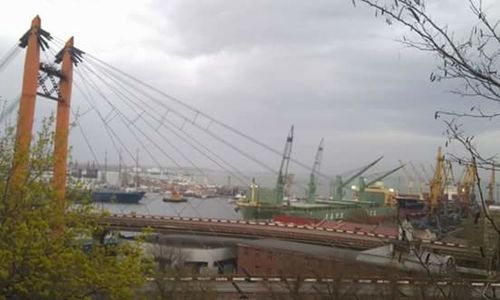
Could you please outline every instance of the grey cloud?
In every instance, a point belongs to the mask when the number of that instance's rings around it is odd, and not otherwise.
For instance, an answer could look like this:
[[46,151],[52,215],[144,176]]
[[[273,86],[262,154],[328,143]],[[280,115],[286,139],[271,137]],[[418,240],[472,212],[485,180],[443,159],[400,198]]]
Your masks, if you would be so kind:
[[[110,36],[110,44],[88,45],[92,48],[104,50],[94,55],[105,59],[140,78],[157,86],[227,123],[262,140],[277,149],[281,149],[289,126],[295,123],[297,132],[294,156],[311,164],[319,138],[326,137],[325,172],[335,172],[354,168],[381,154],[386,154],[387,167],[393,166],[398,159],[432,160],[437,146],[444,141],[442,122],[434,120],[434,112],[439,109],[463,110],[469,103],[446,92],[457,85],[453,82],[430,84],[428,77],[436,62],[433,56],[405,48],[394,40],[403,32],[399,26],[388,27],[382,19],[375,19],[373,11],[361,5],[354,9],[350,1],[325,0],[317,1],[279,0],[218,0],[202,1],[186,0],[164,1],[155,0],[145,13],[130,13],[128,29],[147,28],[147,34],[113,40]],[[82,120],[83,125],[92,132],[99,154],[113,146],[94,117]],[[241,168],[255,169],[257,166],[208,138],[199,136],[200,140],[218,151]],[[232,141],[276,168],[280,159],[251,144],[228,135]],[[439,2],[436,13],[451,22],[466,13],[450,0]],[[90,159],[88,151],[75,130],[75,156]],[[199,154],[172,137],[199,165],[209,165]],[[152,153],[167,164],[172,164],[156,148],[150,147]],[[131,149],[139,146],[130,135],[123,138]],[[183,161],[168,145],[159,141],[178,160]],[[81,97],[75,97],[75,105],[85,105]],[[103,20],[96,20],[95,28],[106,25]],[[91,32],[101,41],[106,40],[97,32]],[[127,132],[127,128],[117,126],[119,132]],[[128,6],[138,4],[134,2],[122,4]],[[478,125],[475,132],[481,132],[482,127]],[[144,162],[152,161],[145,155]],[[441,12],[444,6],[449,11]]]

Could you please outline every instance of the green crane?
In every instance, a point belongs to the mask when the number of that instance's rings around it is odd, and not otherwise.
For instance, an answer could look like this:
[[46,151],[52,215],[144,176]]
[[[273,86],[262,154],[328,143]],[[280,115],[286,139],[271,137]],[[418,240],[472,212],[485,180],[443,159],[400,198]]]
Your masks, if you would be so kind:
[[365,178],[364,177],[360,177],[359,180],[359,194],[362,194],[366,188],[381,180],[390,175],[394,173],[404,167],[404,165],[401,165],[373,179],[368,182],[365,182]]
[[321,163],[323,151],[323,138],[322,138],[318,147],[316,154],[315,159],[310,176],[310,180],[308,185],[307,194],[307,203],[314,203],[316,197],[317,191],[318,179],[319,171]]
[[357,172],[355,174],[345,181],[344,182],[341,176],[337,175],[334,184],[333,182],[333,187],[332,192],[335,193],[331,196],[332,200],[338,201],[342,201],[344,194],[344,190],[343,192],[344,187],[351,183],[354,179],[361,175],[377,163],[384,157],[382,156],[381,156],[371,163],[367,165]]
[[287,137],[283,154],[279,171],[277,180],[276,189],[276,195],[275,204],[278,206],[282,205],[285,194],[285,189],[286,181],[288,177],[288,168],[290,160],[292,148],[293,140],[294,126],[292,125],[289,133]]

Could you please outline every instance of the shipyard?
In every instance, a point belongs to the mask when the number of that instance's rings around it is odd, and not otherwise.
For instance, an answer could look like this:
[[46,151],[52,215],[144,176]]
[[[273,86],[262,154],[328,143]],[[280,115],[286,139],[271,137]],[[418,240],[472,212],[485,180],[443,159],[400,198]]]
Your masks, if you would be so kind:
[[0,45],[0,299],[434,299],[498,299],[500,284],[500,185],[496,177],[499,168],[500,36],[500,4],[493,0],[467,0],[453,4],[436,0],[256,1],[84,1],[21,1],[2,4]]

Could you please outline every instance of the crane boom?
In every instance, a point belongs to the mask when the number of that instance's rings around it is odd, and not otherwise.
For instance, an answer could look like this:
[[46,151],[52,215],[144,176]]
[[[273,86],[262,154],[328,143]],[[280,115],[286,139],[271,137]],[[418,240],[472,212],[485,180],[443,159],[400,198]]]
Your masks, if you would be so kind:
[[365,187],[368,187],[377,182],[394,173],[404,167],[406,165],[401,165],[379,176],[372,180],[367,183],[364,183],[364,180],[361,180],[363,186],[360,186],[360,191],[364,190]]
[[316,154],[315,159],[310,177],[309,186],[308,184],[307,201],[309,203],[314,203],[317,191],[318,177],[320,167],[322,159],[323,149],[323,138],[322,138],[318,147]]
[[276,198],[275,200],[277,205],[281,205],[285,194],[285,190],[286,180],[288,176],[288,170],[291,154],[293,141],[294,127],[293,124],[287,137],[283,154],[278,175],[276,187]]
[[384,157],[382,156],[380,157],[371,163],[367,165],[344,182],[342,188],[349,184],[356,178],[361,175],[377,163]]
[[335,194],[332,198],[334,199],[332,200],[342,200],[343,196],[343,188],[347,185],[351,183],[354,179],[361,175],[377,163],[382,159],[383,159],[383,156],[380,156],[379,158],[362,168],[361,170],[355,173],[355,174],[345,181],[343,181],[341,176],[336,176],[335,188],[334,190]]

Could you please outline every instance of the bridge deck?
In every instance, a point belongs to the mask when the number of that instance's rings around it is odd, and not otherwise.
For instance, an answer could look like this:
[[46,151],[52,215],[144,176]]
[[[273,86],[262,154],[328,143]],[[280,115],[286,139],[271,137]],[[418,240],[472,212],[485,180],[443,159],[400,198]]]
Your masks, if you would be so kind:
[[[397,236],[376,234],[370,233],[303,225],[285,224],[276,222],[199,218],[178,217],[147,215],[125,214],[114,214],[104,218],[104,223],[108,228],[129,231],[140,231],[150,227],[154,232],[166,233],[179,232],[193,234],[236,237],[249,239],[264,238],[273,238],[322,245],[331,245],[361,250],[368,249],[384,245],[388,243],[401,243]],[[442,254],[453,255],[459,259],[472,260],[480,258],[480,251],[476,248],[467,247],[467,245],[428,240],[420,240],[422,247]]]

